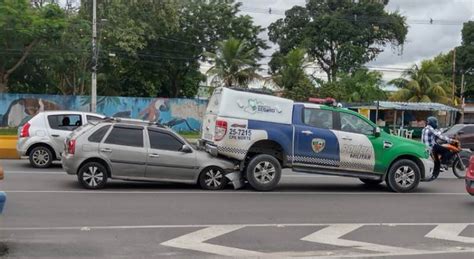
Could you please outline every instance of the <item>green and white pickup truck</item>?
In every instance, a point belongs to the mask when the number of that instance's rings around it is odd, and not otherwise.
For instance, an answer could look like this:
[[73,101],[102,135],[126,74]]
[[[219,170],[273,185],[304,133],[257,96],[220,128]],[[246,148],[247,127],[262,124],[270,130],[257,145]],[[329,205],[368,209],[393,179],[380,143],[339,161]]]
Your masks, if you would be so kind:
[[414,190],[423,179],[430,178],[433,166],[427,148],[420,142],[394,136],[381,131],[375,124],[358,113],[343,108],[312,103],[298,103],[283,98],[225,88],[217,88],[210,100],[203,123],[203,131],[200,145],[212,154],[241,161],[242,175],[255,190],[271,190],[279,183],[282,168],[291,168],[297,172],[312,173],[355,177],[367,184],[379,184],[386,180],[388,188],[397,192],[406,192]]

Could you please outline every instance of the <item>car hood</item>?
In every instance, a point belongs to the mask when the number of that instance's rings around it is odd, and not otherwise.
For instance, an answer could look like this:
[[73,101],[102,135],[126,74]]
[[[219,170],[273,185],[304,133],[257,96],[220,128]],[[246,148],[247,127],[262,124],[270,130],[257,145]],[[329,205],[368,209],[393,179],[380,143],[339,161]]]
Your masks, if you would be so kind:
[[195,150],[198,164],[202,167],[213,166],[218,166],[224,169],[231,169],[235,168],[236,164],[235,162],[229,159],[219,158],[221,157],[215,157],[204,151],[200,150]]

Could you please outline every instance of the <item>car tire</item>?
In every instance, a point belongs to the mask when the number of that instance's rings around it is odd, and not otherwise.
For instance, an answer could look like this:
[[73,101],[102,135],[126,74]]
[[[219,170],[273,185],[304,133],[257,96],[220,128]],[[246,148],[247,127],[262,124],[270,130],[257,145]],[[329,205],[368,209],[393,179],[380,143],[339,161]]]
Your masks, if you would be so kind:
[[49,168],[51,165],[53,161],[53,155],[51,149],[46,146],[37,146],[30,151],[29,156],[29,160],[31,165],[35,168]]
[[387,175],[387,180],[386,178],[387,185],[391,191],[402,193],[409,192],[413,190],[418,186],[421,179],[421,174],[419,166],[415,162],[411,160],[406,159],[402,159],[397,161],[391,166]]
[[246,168],[246,178],[252,188],[258,191],[268,191],[272,190],[276,187],[280,180],[281,176],[281,166],[278,160],[274,156],[263,154],[252,157]]
[[105,187],[107,182],[108,176],[107,169],[103,164],[96,162],[87,162],[80,168],[77,175],[79,183],[86,189],[101,189]]
[[202,189],[209,190],[221,190],[225,188],[229,182],[229,180],[225,175],[224,171],[221,167],[211,166],[213,167],[208,167],[203,170],[200,174],[199,179],[199,184]]
[[376,186],[382,183],[383,181],[382,179],[378,180],[363,178],[359,178],[360,181],[367,185],[372,186]]

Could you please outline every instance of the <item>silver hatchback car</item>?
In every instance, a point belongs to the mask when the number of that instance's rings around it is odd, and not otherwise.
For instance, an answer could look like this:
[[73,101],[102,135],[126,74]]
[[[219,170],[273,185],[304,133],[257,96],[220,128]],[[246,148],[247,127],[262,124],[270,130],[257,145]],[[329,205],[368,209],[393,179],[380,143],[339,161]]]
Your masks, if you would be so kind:
[[67,139],[65,151],[62,156],[63,169],[70,175],[77,175],[79,183],[86,189],[100,189],[106,186],[108,178],[125,180],[177,182],[193,184],[199,184],[203,189],[214,190],[223,189],[229,181],[227,174],[234,172],[239,168],[231,161],[213,157],[204,151],[196,150],[183,138],[170,129],[162,126],[142,121],[125,119],[107,119],[100,122],[88,124],[74,131]]
[[92,113],[76,111],[45,111],[39,113],[30,119],[23,125],[19,128],[18,133],[17,151],[20,156],[28,156],[31,166],[38,168],[48,168],[54,160],[60,160],[64,147],[64,142],[66,138],[71,132],[79,127],[92,121],[99,121],[105,118],[103,115]]

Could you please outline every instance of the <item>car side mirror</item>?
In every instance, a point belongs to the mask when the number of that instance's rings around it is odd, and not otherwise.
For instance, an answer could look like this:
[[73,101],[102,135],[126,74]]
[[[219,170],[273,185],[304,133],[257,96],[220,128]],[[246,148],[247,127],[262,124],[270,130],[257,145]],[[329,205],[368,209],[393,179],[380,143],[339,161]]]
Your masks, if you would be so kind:
[[183,145],[181,149],[180,150],[181,152],[188,153],[192,153],[192,149],[187,145]]
[[381,133],[381,129],[378,127],[377,126],[374,130],[374,136],[376,137],[380,137]]

